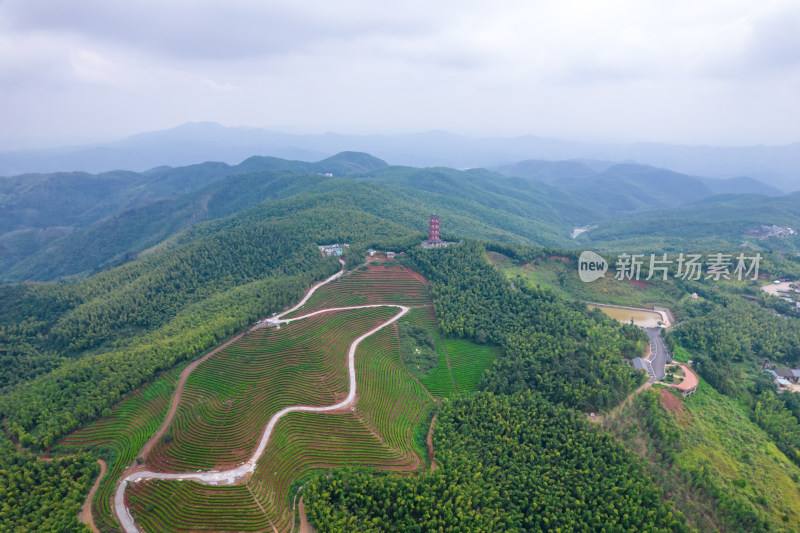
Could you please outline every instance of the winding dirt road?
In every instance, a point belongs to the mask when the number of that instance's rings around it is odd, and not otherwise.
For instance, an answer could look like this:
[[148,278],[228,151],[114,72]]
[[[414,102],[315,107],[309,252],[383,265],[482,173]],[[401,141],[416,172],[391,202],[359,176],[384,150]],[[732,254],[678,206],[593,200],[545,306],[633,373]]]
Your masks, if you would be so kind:
[[[355,352],[360,342],[396,321],[410,311],[409,307],[399,305],[379,304],[348,307],[336,307],[319,310],[302,316],[286,319],[280,318],[303,306],[318,288],[342,276],[343,270],[312,287],[302,300],[294,307],[265,321],[263,325],[277,326],[315,316],[320,314],[345,310],[384,307],[393,307],[401,310],[398,314],[357,338],[350,345],[347,358],[349,381],[349,391],[347,397],[341,402],[328,406],[311,406],[299,405],[287,407],[274,414],[267,423],[258,446],[250,459],[236,468],[224,471],[215,472],[162,473],[147,471],[134,471],[123,478],[117,487],[114,498],[114,511],[125,533],[135,533],[139,531],[124,501],[124,495],[128,483],[151,479],[182,480],[191,480],[206,484],[231,484],[245,480],[255,470],[256,464],[264,452],[270,437],[278,421],[285,415],[292,412],[319,412],[334,411],[352,406],[355,402],[357,384],[355,366]],[[170,423],[180,401],[184,383],[189,373],[185,371],[172,402],[170,414],[158,432],[144,447],[148,450],[157,437],[162,434]]]
[[97,528],[92,515],[91,505],[93,498],[99,487],[101,481],[105,475],[107,470],[107,465],[105,461],[101,459],[96,460],[100,465],[101,469],[99,474],[89,493],[83,506],[79,517],[81,522],[85,524],[94,533],[99,533],[99,529]]

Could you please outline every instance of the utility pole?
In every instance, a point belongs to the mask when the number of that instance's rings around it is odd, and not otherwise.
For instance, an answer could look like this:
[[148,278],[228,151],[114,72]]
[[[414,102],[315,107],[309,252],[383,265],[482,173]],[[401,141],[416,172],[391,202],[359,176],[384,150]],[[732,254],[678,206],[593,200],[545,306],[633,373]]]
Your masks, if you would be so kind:
[[780,250],[778,256],[778,262],[779,264],[783,262],[783,256],[786,239],[788,235],[788,232],[782,231],[781,230],[778,234],[781,238],[781,245]]

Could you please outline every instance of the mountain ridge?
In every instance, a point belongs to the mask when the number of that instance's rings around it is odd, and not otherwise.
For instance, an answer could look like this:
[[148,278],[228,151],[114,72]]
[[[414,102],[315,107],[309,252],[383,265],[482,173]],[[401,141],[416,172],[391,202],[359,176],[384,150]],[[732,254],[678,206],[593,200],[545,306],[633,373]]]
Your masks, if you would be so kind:
[[800,143],[776,146],[725,147],[673,145],[654,143],[596,143],[567,141],[536,136],[471,138],[443,131],[390,135],[349,135],[330,132],[319,135],[291,134],[250,127],[225,127],[212,122],[183,124],[171,129],[137,134],[118,141],[92,145],[51,149],[0,152],[0,174],[5,176],[33,172],[51,172],[63,170],[82,170],[94,173],[122,169],[141,172],[162,165],[186,165],[209,159],[223,161],[230,164],[241,161],[254,154],[307,161],[318,160],[343,151],[367,152],[392,164],[416,166],[445,166],[453,168],[491,167],[532,159],[560,160],[573,159],[594,159],[614,161],[631,161],[660,167],[683,173],[718,178],[751,177],[785,191],[800,190]]
[[[794,225],[792,203],[782,196],[764,196],[771,190],[752,180],[724,180],[702,179],[659,168],[629,163],[611,165],[577,162],[527,163],[528,170],[548,170],[551,184],[524,177],[507,176],[483,168],[460,170],[444,167],[422,168],[392,165],[367,153],[343,152],[316,162],[303,162],[255,155],[234,166],[217,161],[182,167],[157,167],[142,173],[119,171],[94,175],[82,173],[29,174],[0,180],[0,281],[42,281],[86,276],[173,246],[198,224],[228,219],[235,225],[272,220],[303,210],[312,218],[316,210],[329,208],[362,213],[398,224],[411,233],[424,231],[427,214],[438,212],[447,220],[446,231],[460,236],[510,243],[569,248],[592,242],[597,247],[652,243],[663,229],[677,228],[670,216],[706,227],[710,221],[698,209],[731,222],[730,212],[748,222],[722,234],[727,243],[735,242],[744,231],[765,224]],[[757,199],[742,206],[723,194],[738,187],[742,193],[758,192]],[[577,240],[569,237],[574,227],[598,226]],[[690,232],[719,242],[707,229]],[[677,243],[690,231],[684,228],[670,238]],[[747,214],[748,204],[757,210],[754,216]],[[707,208],[697,203],[709,199]],[[637,228],[649,228],[640,236]]]

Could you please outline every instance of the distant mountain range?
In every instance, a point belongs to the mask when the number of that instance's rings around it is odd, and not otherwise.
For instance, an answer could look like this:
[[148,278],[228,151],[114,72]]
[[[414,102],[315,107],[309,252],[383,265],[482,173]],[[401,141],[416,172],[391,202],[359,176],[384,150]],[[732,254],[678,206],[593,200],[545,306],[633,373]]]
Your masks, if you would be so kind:
[[[372,228],[358,239],[370,246],[389,234],[421,238],[429,213],[441,214],[445,235],[560,248],[588,247],[599,250],[739,249],[747,230],[773,224],[796,227],[800,216],[800,193],[780,197],[779,191],[755,180],[743,178],[720,180],[700,178],[645,165],[582,161],[527,161],[493,170],[398,166],[362,152],[343,152],[313,163],[254,155],[236,166],[216,161],[180,167],[159,166],[144,172],[118,171],[101,173],[69,172],[18,175],[0,180],[0,282],[59,279],[89,275],[232,228],[299,219],[325,227],[327,217],[356,217]],[[570,237],[575,227],[594,226],[575,239]],[[768,248],[776,243],[759,241],[748,245]],[[357,235],[337,234],[336,240],[356,239]]]
[[42,150],[23,150],[0,153],[0,175],[6,176],[36,172],[79,171],[94,173],[116,170],[145,171],[162,165],[181,166],[206,161],[217,161],[234,164],[256,154],[294,160],[316,161],[343,151],[367,152],[392,164],[422,167],[439,166],[463,169],[467,168],[509,166],[525,160],[588,160],[588,167],[609,166],[615,163],[634,163],[654,166],[689,175],[716,178],[753,178],[785,192],[800,190],[800,143],[783,146],[722,147],[699,146],[695,147],[652,143],[608,144],[565,141],[532,136],[505,138],[470,138],[442,131],[397,135],[345,135],[333,133],[318,135],[298,135],[244,127],[224,127],[215,123],[186,123],[170,130],[138,134],[119,141],[95,145]]

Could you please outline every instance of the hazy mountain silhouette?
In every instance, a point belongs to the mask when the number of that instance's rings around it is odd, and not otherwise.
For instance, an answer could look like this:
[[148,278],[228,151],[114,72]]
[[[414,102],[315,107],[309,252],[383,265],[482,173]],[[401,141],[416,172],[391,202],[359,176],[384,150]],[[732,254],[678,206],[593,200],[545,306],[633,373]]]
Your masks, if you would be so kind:
[[140,172],[161,165],[179,166],[208,161],[221,161],[232,164],[254,155],[313,161],[344,151],[367,152],[392,164],[418,166],[444,166],[455,168],[494,167],[531,159],[548,160],[582,159],[647,164],[691,175],[720,178],[750,177],[785,191],[800,190],[800,143],[783,146],[722,147],[699,146],[695,147],[652,143],[608,144],[565,141],[528,135],[510,138],[471,138],[441,131],[396,135],[347,135],[332,133],[317,135],[298,135],[245,127],[224,127],[212,122],[189,123],[167,130],[138,134],[119,141],[96,145],[44,150],[25,150],[0,153],[0,175],[12,175],[31,172],[82,171],[94,173],[122,169]]

